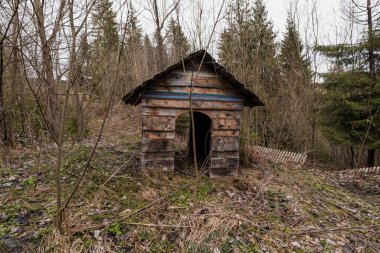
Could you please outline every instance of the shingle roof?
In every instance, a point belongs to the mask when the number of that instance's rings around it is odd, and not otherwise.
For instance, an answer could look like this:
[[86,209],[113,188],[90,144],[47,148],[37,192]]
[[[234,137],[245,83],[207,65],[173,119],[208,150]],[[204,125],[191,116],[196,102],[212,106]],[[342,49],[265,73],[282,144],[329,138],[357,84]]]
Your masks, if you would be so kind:
[[198,51],[190,54],[185,58],[179,62],[169,67],[165,70],[157,74],[152,78],[148,80],[143,82],[140,86],[138,86],[125,95],[122,99],[126,104],[137,105],[141,102],[142,96],[147,88],[151,85],[154,85],[155,81],[159,80],[167,75],[171,72],[178,68],[182,68],[183,65],[192,60],[201,60],[203,64],[207,66],[221,76],[244,96],[244,105],[249,107],[260,106],[265,106],[260,100],[254,93],[249,90],[230,73],[222,66],[218,64],[215,60],[207,51],[203,50]]

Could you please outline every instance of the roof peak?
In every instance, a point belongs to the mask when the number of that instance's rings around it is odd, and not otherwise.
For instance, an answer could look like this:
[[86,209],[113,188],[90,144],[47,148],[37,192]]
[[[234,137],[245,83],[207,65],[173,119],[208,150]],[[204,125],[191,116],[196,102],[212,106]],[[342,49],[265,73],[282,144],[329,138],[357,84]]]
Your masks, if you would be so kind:
[[142,95],[146,87],[152,85],[156,81],[164,77],[176,69],[181,67],[188,62],[192,60],[197,59],[201,60],[201,64],[204,64],[210,68],[214,69],[216,73],[222,77],[228,82],[243,95],[244,99],[244,105],[251,107],[264,105],[256,95],[245,87],[245,85],[240,82],[230,73],[222,66],[216,62],[216,61],[205,49],[201,49],[192,53],[190,53],[187,57],[183,58],[178,62],[170,66],[165,70],[157,74],[152,78],[143,82],[141,85],[136,87],[123,97],[123,101],[127,104],[136,105],[140,103],[142,99]]

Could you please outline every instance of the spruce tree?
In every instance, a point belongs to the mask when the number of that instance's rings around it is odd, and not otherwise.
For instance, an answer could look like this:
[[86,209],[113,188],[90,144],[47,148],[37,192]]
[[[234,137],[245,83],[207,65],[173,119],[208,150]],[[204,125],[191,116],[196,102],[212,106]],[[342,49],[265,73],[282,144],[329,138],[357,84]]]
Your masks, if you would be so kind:
[[[256,0],[252,7],[249,1],[245,0],[237,0],[228,8],[227,19],[228,26],[222,33],[219,45],[219,56],[222,64],[235,75],[253,91],[265,101],[270,100],[276,95],[279,75],[279,68],[276,53],[275,33],[273,31],[273,24],[268,18],[267,11],[262,0]],[[250,112],[246,112],[246,117],[247,121],[243,122],[243,132],[247,133],[250,137],[259,135],[264,145],[270,145],[270,140],[276,132],[273,128],[275,119],[270,116],[270,111],[275,108],[267,103],[267,107],[263,110],[257,111],[255,115]]]
[[276,95],[276,101],[277,105],[286,104],[287,106],[278,108],[278,112],[283,115],[282,126],[282,137],[280,145],[293,150],[303,151],[312,144],[312,128],[313,100],[314,102],[311,81],[311,73],[310,62],[305,56],[303,50],[303,43],[301,39],[294,19],[292,13],[288,13],[286,28],[283,40],[281,41],[279,59],[281,70],[281,78],[277,84],[279,91]]
[[[319,122],[326,136],[338,143],[356,147],[364,147],[368,149],[367,166],[371,168],[374,164],[375,149],[380,148],[380,81],[377,75],[380,69],[380,60],[378,56],[380,52],[380,33],[372,28],[372,12],[368,11],[366,30],[366,34],[363,34],[361,39],[354,44],[345,44],[322,46],[317,48],[321,53],[331,59],[333,66],[329,72],[324,75],[325,79],[324,90],[322,94],[324,101],[324,105],[319,112]],[[371,1],[367,1],[367,10],[371,10]]]
[[190,46],[186,37],[182,30],[181,26],[172,18],[169,23],[168,34],[169,51],[170,57],[174,63],[180,60],[188,54],[190,47]]
[[100,0],[96,2],[92,19],[95,33],[95,39],[94,43],[95,47],[100,54],[107,52],[113,52],[117,50],[119,43],[119,39],[116,18],[116,13],[112,9],[112,2],[109,0]]

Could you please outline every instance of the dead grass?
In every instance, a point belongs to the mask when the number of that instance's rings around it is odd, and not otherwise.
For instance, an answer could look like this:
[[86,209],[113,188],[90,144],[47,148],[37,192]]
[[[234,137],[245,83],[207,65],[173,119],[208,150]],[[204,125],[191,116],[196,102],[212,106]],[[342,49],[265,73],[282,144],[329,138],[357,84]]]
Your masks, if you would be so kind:
[[[380,217],[379,178],[341,178],[336,174],[314,169],[299,169],[271,164],[245,148],[242,159],[244,163],[238,178],[213,180],[204,175],[197,183],[189,167],[189,177],[182,174],[141,175],[138,170],[139,160],[138,154],[140,142],[135,130],[125,133],[120,122],[133,122],[127,115],[118,115],[109,124],[111,130],[102,141],[78,194],[66,212],[65,235],[58,235],[54,229],[54,189],[52,169],[54,165],[54,151],[47,142],[44,149],[20,149],[8,151],[6,162],[1,164],[0,199],[0,236],[4,245],[0,247],[2,253],[12,249],[12,244],[31,252],[223,252],[380,252]],[[93,139],[87,139],[81,143],[69,143],[66,147],[64,178],[64,190],[66,195],[72,188],[93,143]]]

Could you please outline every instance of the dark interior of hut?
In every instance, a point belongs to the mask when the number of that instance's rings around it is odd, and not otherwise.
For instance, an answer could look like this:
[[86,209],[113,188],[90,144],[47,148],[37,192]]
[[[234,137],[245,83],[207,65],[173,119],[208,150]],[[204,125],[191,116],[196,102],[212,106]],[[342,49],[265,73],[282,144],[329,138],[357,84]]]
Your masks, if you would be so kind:
[[[189,167],[193,167],[193,137],[191,123],[191,116],[189,111],[180,115],[176,120],[176,127],[175,150],[175,170],[179,172],[189,173],[193,173],[193,171],[184,171],[184,169]],[[208,166],[209,161],[208,156],[210,152],[211,140],[211,118],[204,114],[200,112],[193,112],[194,118],[195,140],[196,154],[198,167],[204,171]]]

